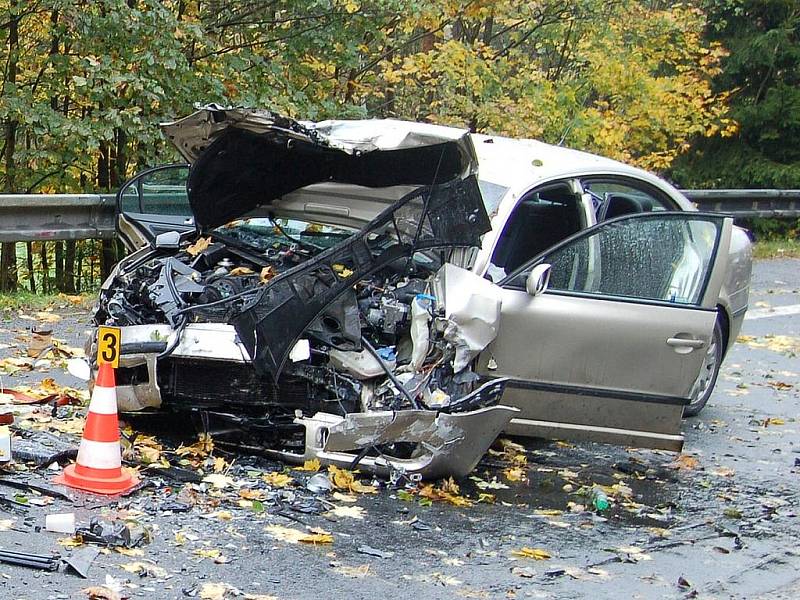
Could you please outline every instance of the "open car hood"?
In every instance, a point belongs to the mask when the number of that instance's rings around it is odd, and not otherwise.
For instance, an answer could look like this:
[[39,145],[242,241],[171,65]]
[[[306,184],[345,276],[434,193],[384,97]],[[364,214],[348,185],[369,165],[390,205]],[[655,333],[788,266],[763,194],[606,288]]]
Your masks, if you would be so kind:
[[[322,183],[364,186],[370,188],[390,188],[394,186],[434,186],[458,179],[466,179],[477,173],[477,158],[468,131],[435,125],[392,120],[298,122],[266,110],[242,108],[222,108],[211,104],[178,121],[162,124],[162,129],[184,158],[192,164],[187,185],[189,200],[198,227],[203,230],[217,227],[306,186]],[[376,200],[382,194],[376,189]]]

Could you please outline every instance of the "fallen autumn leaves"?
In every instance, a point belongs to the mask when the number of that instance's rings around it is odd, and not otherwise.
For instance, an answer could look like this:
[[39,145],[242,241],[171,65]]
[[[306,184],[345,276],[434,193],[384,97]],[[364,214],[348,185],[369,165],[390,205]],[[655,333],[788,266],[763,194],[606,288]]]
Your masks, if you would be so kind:
[[[466,480],[389,484],[357,472],[326,467],[313,460],[296,468],[224,452],[209,435],[182,443],[125,429],[124,460],[140,469],[147,486],[108,506],[73,504],[63,507],[60,499],[25,487],[8,496],[20,514],[4,521],[7,531],[24,530],[55,543],[56,535],[34,533],[21,516],[74,509],[85,523],[91,515],[150,529],[154,542],[136,547],[103,548],[90,575],[94,597],[122,598],[171,590],[168,595],[233,599],[274,597],[234,578],[243,565],[284,555],[307,559],[339,580],[381,578],[411,551],[426,556],[424,568],[400,574],[408,585],[424,584],[469,597],[481,597],[482,590],[461,573],[491,560],[506,564],[509,577],[541,582],[553,579],[604,581],[614,576],[597,565],[650,563],[663,544],[685,543],[680,529],[689,525],[672,498],[643,494],[643,489],[669,490],[674,480],[693,481],[717,500],[720,521],[745,524],[758,510],[738,503],[732,468],[698,454],[680,456],[632,451],[614,463],[601,449],[577,448],[565,443],[530,445],[500,439],[476,471]],[[13,405],[9,398],[7,408],[17,413],[18,432],[47,433],[75,446],[82,426],[83,412],[76,404]],[[14,388],[38,399],[71,390],[61,387],[52,372],[63,368],[67,357],[49,353],[37,360],[22,356],[28,351],[23,334],[10,357],[27,365],[16,369]],[[597,547],[597,563],[563,551],[554,539],[604,531],[613,523],[642,525],[627,540],[614,540]],[[447,527],[475,530],[473,546],[448,547],[444,540]],[[496,536],[480,531],[503,510],[521,525]],[[793,418],[762,417],[752,428],[765,432],[789,429]],[[588,493],[595,486],[605,491],[612,503],[610,510],[599,513],[591,509]],[[46,471],[26,471],[24,461],[5,473],[29,483],[50,478]],[[64,537],[63,553],[71,555],[87,547],[87,539]],[[308,486],[315,475],[329,483],[327,490],[312,492]],[[736,544],[726,546],[717,541],[715,554],[736,552]],[[280,588],[262,588],[283,598],[295,595]],[[78,402],[85,402],[85,391],[74,389]],[[178,556],[187,572],[169,560]],[[196,584],[186,586],[185,578],[195,578]]]

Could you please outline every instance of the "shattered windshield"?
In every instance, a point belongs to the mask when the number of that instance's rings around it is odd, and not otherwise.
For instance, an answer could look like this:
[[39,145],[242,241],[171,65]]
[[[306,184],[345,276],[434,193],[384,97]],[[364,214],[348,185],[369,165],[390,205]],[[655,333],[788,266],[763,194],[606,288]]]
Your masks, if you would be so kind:
[[295,219],[275,219],[260,217],[256,218],[238,219],[212,231],[220,237],[238,242],[254,248],[263,253],[270,252],[288,244],[296,244],[320,250],[325,250],[335,245],[355,233],[356,229],[317,223]]

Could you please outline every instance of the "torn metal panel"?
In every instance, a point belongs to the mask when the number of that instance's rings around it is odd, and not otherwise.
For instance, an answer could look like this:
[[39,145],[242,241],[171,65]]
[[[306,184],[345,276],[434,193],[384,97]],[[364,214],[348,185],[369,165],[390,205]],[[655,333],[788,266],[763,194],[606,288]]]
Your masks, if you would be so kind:
[[[393,471],[420,475],[424,478],[431,479],[450,475],[460,477],[470,473],[497,436],[519,410],[502,405],[486,406],[498,401],[503,392],[505,381],[498,380],[486,383],[466,398],[461,406],[466,412],[443,413],[427,410],[380,411],[365,413],[352,413],[342,416],[319,412],[312,417],[302,417],[294,420],[305,428],[306,447],[303,455],[284,451],[267,451],[271,455],[294,464],[316,458],[322,463],[350,467],[364,449],[377,448],[377,452],[362,457],[358,462],[358,468],[386,477]],[[416,446],[409,457],[396,457],[380,451],[381,445],[412,444]]]
[[176,121],[161,124],[161,128],[185,159],[191,163],[204,153],[209,145],[228,131],[235,129],[260,135],[279,133],[297,142],[313,142],[321,146],[337,149],[350,155],[362,154],[372,152],[411,149],[451,142],[459,144],[460,150],[465,156],[462,160],[465,167],[464,175],[476,172],[477,164],[476,154],[467,130],[398,120],[332,121],[317,122],[296,121],[268,110],[249,108],[227,108],[212,104]]
[[392,471],[420,475],[428,480],[446,476],[462,477],[470,473],[497,436],[519,410],[505,406],[495,406],[468,412],[451,414],[409,410],[390,413],[353,413],[343,417],[322,413],[296,420],[306,428],[306,449],[303,455],[282,451],[268,451],[269,455],[298,465],[306,460],[317,459],[323,464],[332,464],[343,467],[350,467],[359,454],[358,449],[393,440],[397,441],[414,440],[419,446],[414,456],[407,458],[397,458],[386,455],[366,456],[359,461],[358,468],[382,476],[389,476]]
[[456,373],[461,371],[485,348],[498,336],[500,322],[502,299],[499,288],[487,280],[471,272],[447,263],[436,273],[432,283],[433,292],[445,308],[444,338],[456,345],[456,355],[453,368]]

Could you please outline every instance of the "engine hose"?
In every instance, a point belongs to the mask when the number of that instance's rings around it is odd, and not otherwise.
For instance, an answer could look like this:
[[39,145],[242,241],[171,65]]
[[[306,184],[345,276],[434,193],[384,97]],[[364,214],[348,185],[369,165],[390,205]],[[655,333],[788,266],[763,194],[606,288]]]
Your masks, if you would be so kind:
[[176,349],[180,342],[183,332],[185,328],[188,323],[188,320],[184,318],[177,328],[175,338],[173,342],[165,348],[166,349],[156,356],[156,360],[159,360],[168,356]]
[[390,368],[376,350],[364,336],[362,336],[361,340],[364,346],[371,355],[376,359],[383,369],[392,383],[412,405],[416,409],[422,409],[422,407],[418,401],[414,398],[411,395],[393,373]]

